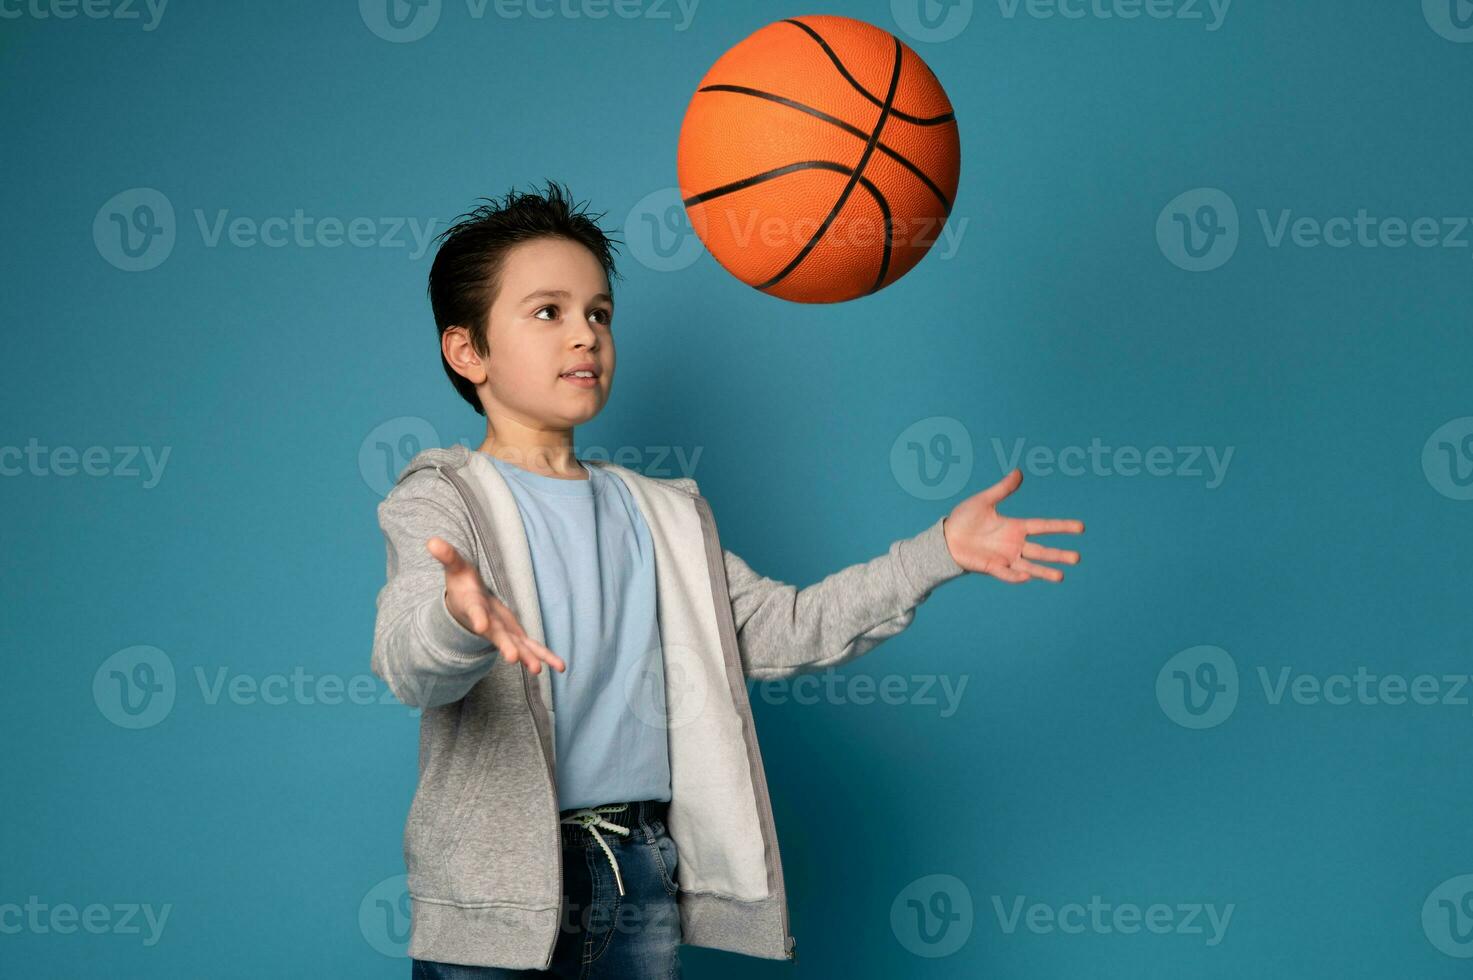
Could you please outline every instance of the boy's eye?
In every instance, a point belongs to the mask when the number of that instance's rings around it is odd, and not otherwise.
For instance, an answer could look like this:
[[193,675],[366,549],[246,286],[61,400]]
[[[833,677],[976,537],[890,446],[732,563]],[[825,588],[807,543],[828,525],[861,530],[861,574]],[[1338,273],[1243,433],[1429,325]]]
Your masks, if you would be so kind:
[[[534,311],[534,317],[545,320],[557,318],[558,307],[554,304],[550,304],[539,308]],[[590,312],[590,316],[598,316],[597,322],[607,325],[610,323],[611,314],[610,311],[604,308],[598,308]],[[541,314],[545,311],[551,311],[552,315],[549,317],[542,317]]]

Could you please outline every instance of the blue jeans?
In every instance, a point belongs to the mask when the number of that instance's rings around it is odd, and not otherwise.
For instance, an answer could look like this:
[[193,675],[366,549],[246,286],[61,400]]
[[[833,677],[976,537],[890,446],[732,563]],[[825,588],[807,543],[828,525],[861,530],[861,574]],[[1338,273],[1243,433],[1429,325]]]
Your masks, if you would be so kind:
[[681,972],[677,948],[681,940],[675,873],[678,859],[676,847],[664,824],[668,802],[636,801],[622,811],[602,814],[605,819],[630,829],[628,836],[605,828],[598,830],[617,862],[618,878],[607,854],[588,828],[562,824],[563,897],[558,936],[549,970],[525,970],[459,965],[413,959],[413,980],[511,980],[515,978],[553,977],[569,980],[679,980]]

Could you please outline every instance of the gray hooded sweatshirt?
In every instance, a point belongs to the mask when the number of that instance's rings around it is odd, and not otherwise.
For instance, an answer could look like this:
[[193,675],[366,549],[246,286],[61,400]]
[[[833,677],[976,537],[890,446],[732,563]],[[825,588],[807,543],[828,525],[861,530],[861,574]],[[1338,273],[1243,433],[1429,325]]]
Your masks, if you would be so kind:
[[[421,708],[418,783],[405,825],[404,850],[411,903],[410,957],[466,965],[545,970],[559,934],[562,881],[554,707],[548,668],[534,676],[454,620],[445,606],[443,566],[424,548],[428,537],[441,536],[477,567],[487,588],[510,608],[529,636],[544,642],[532,562],[515,497],[486,455],[459,445],[417,453],[377,509],[387,548],[387,581],[379,593],[371,667],[404,705]],[[624,480],[650,529],[656,557],[657,616],[666,676],[665,713],[672,780],[667,829],[678,848],[677,884],[682,943],[774,959],[794,959],[778,839],[745,680],[779,679],[845,664],[906,628],[934,587],[965,572],[946,548],[941,519],[914,537],[894,541],[885,554],[841,570],[802,590],[758,574],[720,543],[709,503],[691,478],[652,478],[607,461],[585,460]]]

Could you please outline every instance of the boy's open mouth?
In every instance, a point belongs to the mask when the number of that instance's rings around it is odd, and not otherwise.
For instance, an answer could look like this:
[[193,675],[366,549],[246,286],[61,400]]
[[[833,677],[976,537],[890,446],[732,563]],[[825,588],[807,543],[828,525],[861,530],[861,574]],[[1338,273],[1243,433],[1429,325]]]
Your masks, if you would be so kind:
[[584,388],[591,388],[597,386],[598,380],[590,371],[576,371],[560,375],[560,378],[576,386]]

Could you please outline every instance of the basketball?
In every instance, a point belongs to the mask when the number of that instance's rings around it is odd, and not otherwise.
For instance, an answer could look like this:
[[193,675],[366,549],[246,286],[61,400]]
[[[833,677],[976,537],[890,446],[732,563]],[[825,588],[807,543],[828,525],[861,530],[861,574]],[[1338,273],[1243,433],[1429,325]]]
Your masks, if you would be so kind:
[[718,263],[743,282],[778,298],[805,303],[837,303],[878,291],[912,270],[939,236],[956,196],[960,161],[958,132],[953,108],[941,84],[919,56],[891,33],[861,20],[831,14],[788,18],[764,26],[722,54],[701,80],[686,110],[678,143],[677,170],[680,193],[693,229]]

